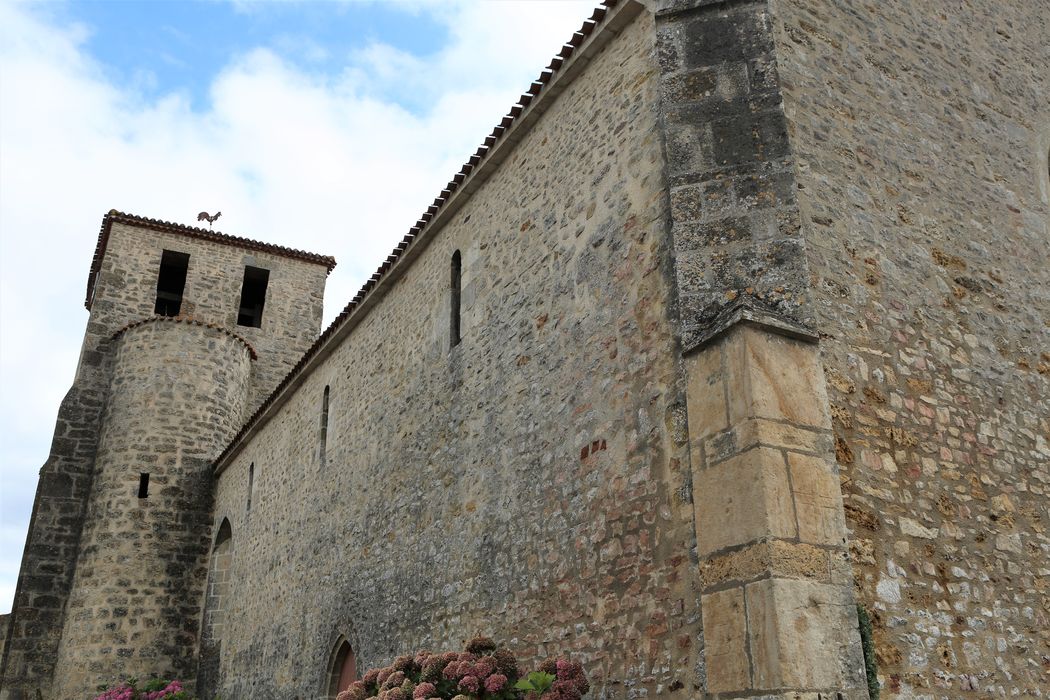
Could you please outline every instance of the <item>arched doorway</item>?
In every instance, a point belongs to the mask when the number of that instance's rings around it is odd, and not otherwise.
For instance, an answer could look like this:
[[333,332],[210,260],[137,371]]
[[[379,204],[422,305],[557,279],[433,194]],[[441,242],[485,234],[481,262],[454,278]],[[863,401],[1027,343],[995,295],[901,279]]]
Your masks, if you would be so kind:
[[205,601],[204,640],[218,642],[222,637],[222,632],[225,620],[230,567],[232,558],[232,529],[228,520],[224,517],[218,529],[212,554]]
[[351,683],[357,679],[356,657],[348,640],[344,637],[340,637],[333,652],[329,682],[328,698],[335,698],[339,693],[348,688]]

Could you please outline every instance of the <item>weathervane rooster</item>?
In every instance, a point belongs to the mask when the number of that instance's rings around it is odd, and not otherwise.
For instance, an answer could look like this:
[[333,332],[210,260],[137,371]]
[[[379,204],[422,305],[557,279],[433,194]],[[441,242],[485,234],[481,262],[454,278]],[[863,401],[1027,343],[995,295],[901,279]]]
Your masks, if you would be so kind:
[[205,211],[203,211],[198,214],[197,221],[208,221],[209,225],[209,228],[211,228],[213,223],[222,215],[221,210],[214,215],[210,215]]

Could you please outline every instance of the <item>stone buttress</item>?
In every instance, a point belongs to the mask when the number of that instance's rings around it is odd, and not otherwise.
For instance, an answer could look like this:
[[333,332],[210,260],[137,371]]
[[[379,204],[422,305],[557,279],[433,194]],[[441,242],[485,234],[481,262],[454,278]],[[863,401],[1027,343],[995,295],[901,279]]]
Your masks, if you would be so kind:
[[670,210],[680,307],[704,641],[705,692],[713,697],[867,698],[848,552],[847,538],[817,333],[812,329],[807,305],[808,275],[795,191],[794,165],[781,96],[770,7],[766,0],[736,2],[690,1],[655,3]]

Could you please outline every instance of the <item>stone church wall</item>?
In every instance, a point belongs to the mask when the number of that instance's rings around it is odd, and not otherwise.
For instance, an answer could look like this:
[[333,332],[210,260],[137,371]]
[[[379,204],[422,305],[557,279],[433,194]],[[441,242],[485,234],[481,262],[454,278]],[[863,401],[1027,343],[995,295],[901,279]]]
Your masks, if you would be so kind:
[[[51,663],[60,657],[63,697],[123,669],[193,675],[195,642],[204,697],[314,698],[326,696],[336,642],[350,639],[361,670],[416,648],[455,649],[477,631],[505,640],[524,660],[567,651],[587,665],[598,699],[669,693],[726,697],[865,697],[854,597],[871,612],[883,697],[1042,697],[1050,648],[1048,493],[1050,486],[1050,99],[1046,49],[1050,12],[1045,4],[973,0],[951,7],[897,0],[655,0],[623,3],[580,49],[444,205],[393,267],[217,466],[212,490],[200,479],[234,433],[317,337],[325,267],[117,222],[100,272],[76,381],[61,407],[51,456],[44,468],[4,652],[2,700],[50,696]],[[243,335],[260,357],[222,330],[172,322],[121,327],[151,315],[160,250],[192,253],[184,312]],[[114,476],[155,457],[189,480],[161,494],[166,510],[152,521]],[[262,329],[234,325],[244,264],[273,270]],[[120,579],[115,562],[141,557],[136,533],[157,540],[148,555],[173,567],[163,580]],[[451,268],[457,251],[462,262],[461,342],[452,342]],[[176,367],[191,380],[159,391],[135,377]],[[209,414],[175,425],[159,407],[172,400]],[[137,649],[178,661],[135,666]],[[186,441],[171,458],[165,433]]]
[[1047,39],[1050,34],[1050,4],[977,0],[961,3],[776,0],[778,57],[797,175],[817,326],[824,334],[822,346],[859,598],[872,612],[884,697],[1040,697],[1045,693],[1050,631],[1050,446],[1050,202],[1046,189],[1050,102]]
[[[594,674],[597,692],[649,693],[675,683],[696,684],[699,622],[684,416],[684,390],[677,381],[672,289],[651,14],[645,12],[600,51],[502,163],[389,290],[220,473],[214,527],[227,517],[232,527],[232,562],[226,580],[219,690],[223,697],[315,697],[326,693],[330,658],[340,634],[351,640],[361,670],[416,648],[454,649],[476,631],[507,641],[524,658],[570,651]],[[458,249],[463,260],[462,343],[449,348],[450,260]],[[331,387],[325,464],[319,454],[324,387]]]

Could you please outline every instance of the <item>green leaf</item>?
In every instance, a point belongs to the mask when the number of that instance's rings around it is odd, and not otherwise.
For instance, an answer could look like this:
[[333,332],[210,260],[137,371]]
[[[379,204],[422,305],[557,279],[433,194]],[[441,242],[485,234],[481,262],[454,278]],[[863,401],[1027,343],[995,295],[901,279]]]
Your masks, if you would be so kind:
[[549,689],[556,677],[553,675],[537,671],[533,671],[528,674],[527,679],[531,687],[530,689],[538,693],[543,693]]
[[521,679],[517,681],[514,687],[519,690],[530,691],[534,690],[532,684],[526,679]]

